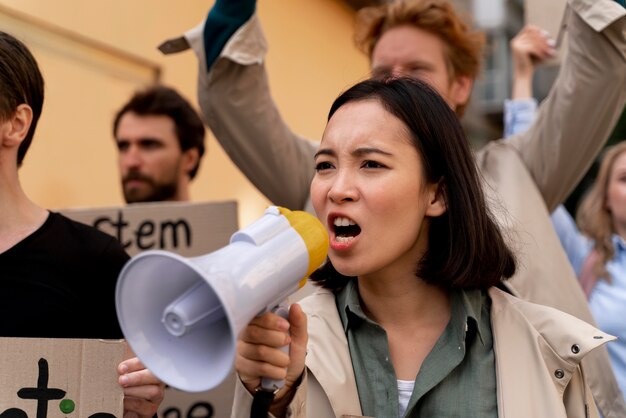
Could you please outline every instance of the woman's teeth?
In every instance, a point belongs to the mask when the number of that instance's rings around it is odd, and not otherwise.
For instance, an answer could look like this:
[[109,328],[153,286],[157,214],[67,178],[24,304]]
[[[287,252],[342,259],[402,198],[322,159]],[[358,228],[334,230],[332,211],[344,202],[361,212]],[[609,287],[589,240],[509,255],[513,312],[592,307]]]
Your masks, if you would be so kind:
[[354,239],[361,231],[360,227],[354,221],[349,218],[345,217],[336,217],[333,221],[335,236],[335,241],[341,243],[346,243]]
[[347,226],[356,225],[356,223],[350,219],[345,217],[336,217],[333,222],[335,226]]

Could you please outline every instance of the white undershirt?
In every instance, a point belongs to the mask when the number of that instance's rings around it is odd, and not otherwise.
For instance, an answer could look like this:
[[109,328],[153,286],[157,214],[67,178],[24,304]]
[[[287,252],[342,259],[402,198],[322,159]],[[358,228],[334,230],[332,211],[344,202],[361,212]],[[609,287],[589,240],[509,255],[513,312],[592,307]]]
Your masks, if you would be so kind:
[[404,417],[410,398],[414,388],[414,381],[400,380],[398,378],[397,382],[399,399],[399,416]]

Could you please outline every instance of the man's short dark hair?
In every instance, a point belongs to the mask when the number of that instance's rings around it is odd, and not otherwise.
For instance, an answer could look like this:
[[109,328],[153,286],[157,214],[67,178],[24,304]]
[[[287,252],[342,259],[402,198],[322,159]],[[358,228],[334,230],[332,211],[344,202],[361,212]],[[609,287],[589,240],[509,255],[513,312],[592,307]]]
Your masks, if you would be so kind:
[[0,31],[0,120],[7,120],[14,115],[19,105],[26,104],[31,107],[33,114],[32,121],[27,134],[18,149],[17,163],[20,167],[35,133],[37,123],[41,115],[44,97],[44,81],[35,58],[24,44],[10,34]]
[[182,151],[186,151],[193,148],[197,148],[199,154],[198,163],[189,173],[191,180],[195,177],[205,150],[204,140],[205,136],[205,130],[201,118],[191,104],[174,89],[160,85],[154,85],[144,90],[136,92],[130,99],[116,114],[113,125],[113,134],[115,138],[121,117],[128,112],[132,112],[140,116],[148,116],[152,115],[169,117],[174,121],[176,134]]

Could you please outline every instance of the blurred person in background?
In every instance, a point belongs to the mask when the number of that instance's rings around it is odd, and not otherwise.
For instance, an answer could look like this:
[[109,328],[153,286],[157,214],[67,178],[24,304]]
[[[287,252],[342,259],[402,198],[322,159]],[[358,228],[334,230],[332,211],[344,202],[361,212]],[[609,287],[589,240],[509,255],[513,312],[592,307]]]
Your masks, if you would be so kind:
[[626,394],[626,314],[626,142],[621,142],[607,149],[602,159],[598,174],[591,188],[581,201],[577,213],[578,226],[565,207],[561,205],[552,215],[553,223],[562,244],[588,298],[591,310],[599,326],[602,330],[618,337],[614,345],[608,347],[610,358],[622,392]]
[[113,133],[118,151],[118,162],[125,203],[168,201],[190,201],[190,184],[197,174],[205,148],[205,130],[202,120],[192,105],[174,89],[160,85],[155,85],[134,94],[116,114],[113,124]]

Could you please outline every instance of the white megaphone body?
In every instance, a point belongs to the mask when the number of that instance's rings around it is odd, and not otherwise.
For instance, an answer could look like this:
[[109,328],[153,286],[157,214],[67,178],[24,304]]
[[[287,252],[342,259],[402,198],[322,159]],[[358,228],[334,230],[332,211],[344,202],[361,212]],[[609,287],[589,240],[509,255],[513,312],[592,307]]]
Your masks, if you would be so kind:
[[249,226],[233,234],[228,245],[209,254],[193,258],[185,258],[171,252],[158,250],[142,252],[129,260],[120,273],[116,291],[117,314],[124,336],[137,357],[163,382],[182,391],[198,392],[212,389],[222,383],[232,370],[238,334],[255,316],[270,310],[305,284],[307,276],[320,266],[326,258],[328,246],[328,236],[324,227],[315,217],[307,213],[272,206],[267,209],[262,217]]

